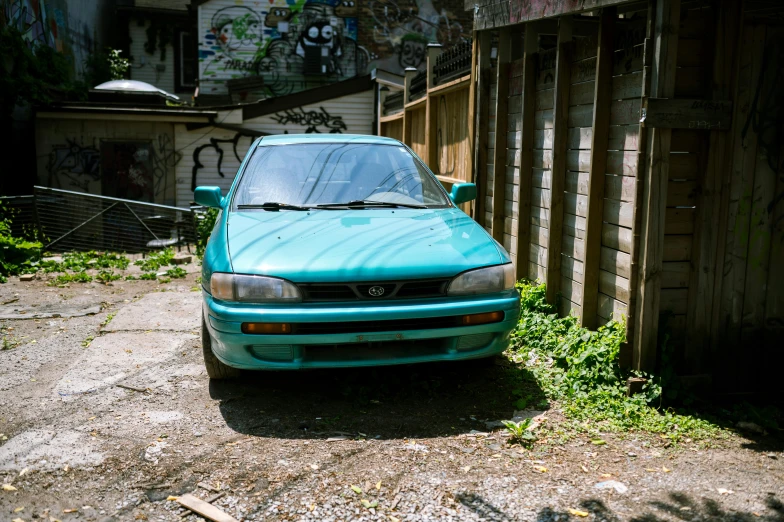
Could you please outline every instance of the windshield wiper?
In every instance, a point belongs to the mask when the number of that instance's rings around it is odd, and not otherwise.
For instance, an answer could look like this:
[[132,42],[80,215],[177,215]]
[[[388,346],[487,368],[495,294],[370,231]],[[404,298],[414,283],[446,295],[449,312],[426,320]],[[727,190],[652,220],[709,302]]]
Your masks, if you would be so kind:
[[273,202],[266,202],[262,204],[243,204],[237,205],[237,210],[258,209],[270,211],[290,210],[297,211],[307,211],[314,207],[308,206],[301,206],[283,203]]
[[317,208],[332,208],[336,207],[357,208],[373,207],[396,208],[403,208],[426,209],[426,205],[419,205],[403,203],[388,202],[369,200],[356,200],[343,203],[329,203],[316,205]]

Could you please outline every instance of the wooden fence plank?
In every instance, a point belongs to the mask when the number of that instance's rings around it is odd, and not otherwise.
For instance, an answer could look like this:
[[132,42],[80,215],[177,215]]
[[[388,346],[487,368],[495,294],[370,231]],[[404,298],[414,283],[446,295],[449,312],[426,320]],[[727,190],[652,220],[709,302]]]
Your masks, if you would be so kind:
[[581,324],[588,329],[596,329],[599,282],[599,265],[601,248],[602,222],[604,207],[604,190],[605,175],[608,170],[608,143],[611,105],[614,32],[617,13],[616,7],[606,7],[601,11],[596,64],[594,102],[594,111],[592,125],[592,139],[590,156],[586,224],[583,293],[579,302],[582,306]]
[[561,245],[563,238],[564,193],[564,180],[566,168],[566,160],[567,128],[569,108],[570,72],[570,57],[572,33],[571,18],[565,17],[559,19],[556,55],[553,120],[553,163],[551,184],[550,231],[548,250],[553,254],[548,257],[546,298],[549,303],[555,304],[561,280],[560,260]]
[[[536,94],[535,90],[536,72],[535,67],[538,49],[537,41],[538,37],[534,24],[525,24],[524,44],[522,62],[522,77],[520,82],[523,89],[521,96],[521,122],[520,139],[519,182],[518,217],[517,246],[518,256],[516,267],[517,278],[523,278],[526,274],[525,269],[530,266],[533,259],[529,259],[525,254],[530,250],[526,247],[531,241],[531,227],[528,222],[527,216],[531,215],[531,207],[534,201],[533,196],[534,175],[533,168],[533,150],[535,138],[535,106]],[[536,274],[528,274],[528,278],[539,278],[541,272],[537,269]],[[543,175],[537,186],[545,188]],[[541,207],[541,191],[538,200]]]

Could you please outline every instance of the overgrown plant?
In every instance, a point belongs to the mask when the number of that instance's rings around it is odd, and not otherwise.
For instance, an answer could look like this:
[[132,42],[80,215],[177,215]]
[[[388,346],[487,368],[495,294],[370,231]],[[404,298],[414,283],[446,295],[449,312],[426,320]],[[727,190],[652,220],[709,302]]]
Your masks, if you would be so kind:
[[518,443],[522,445],[529,445],[536,441],[537,437],[533,432],[531,427],[532,421],[530,417],[517,422],[510,420],[501,420],[510,436],[510,441]]
[[214,228],[219,212],[219,210],[215,208],[208,208],[197,222],[197,237],[196,252],[197,256],[202,257],[204,254],[205,249],[210,236]]
[[[664,434],[675,441],[688,432],[689,437],[702,437],[716,434],[719,430],[716,426],[704,420],[657,409],[662,390],[657,379],[620,368],[618,358],[621,346],[625,339],[625,324],[613,320],[594,332],[580,327],[576,317],[558,317],[555,308],[546,302],[544,285],[522,282],[517,285],[521,293],[522,310],[518,327],[512,335],[513,358],[525,363],[541,388],[550,399],[560,401],[562,410],[569,418],[594,424],[609,430],[640,430]],[[640,394],[627,396],[626,379],[632,375],[647,377],[647,383]]]
[[135,261],[135,265],[140,266],[141,270],[145,272],[155,272],[161,268],[161,267],[171,265],[174,257],[174,250],[169,248],[156,252],[150,253],[146,258]]
[[10,213],[4,208],[0,207],[0,283],[6,282],[9,275],[16,275],[26,273],[31,273],[36,271],[35,265],[41,254],[41,243],[39,242],[13,236],[11,226],[11,222]]
[[46,260],[39,263],[38,268],[48,273],[69,271],[79,272],[91,269],[114,269],[125,270],[131,262],[125,255],[113,253],[100,253],[93,251],[87,252],[70,252],[63,255],[62,261]]

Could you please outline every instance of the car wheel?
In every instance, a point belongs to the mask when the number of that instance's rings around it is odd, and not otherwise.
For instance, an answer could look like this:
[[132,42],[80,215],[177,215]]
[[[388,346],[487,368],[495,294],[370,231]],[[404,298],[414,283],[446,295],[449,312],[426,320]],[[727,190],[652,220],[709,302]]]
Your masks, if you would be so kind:
[[207,373],[210,379],[232,379],[239,376],[240,370],[226,365],[219,360],[213,353],[211,345],[211,340],[204,317],[202,317],[201,331],[203,355]]

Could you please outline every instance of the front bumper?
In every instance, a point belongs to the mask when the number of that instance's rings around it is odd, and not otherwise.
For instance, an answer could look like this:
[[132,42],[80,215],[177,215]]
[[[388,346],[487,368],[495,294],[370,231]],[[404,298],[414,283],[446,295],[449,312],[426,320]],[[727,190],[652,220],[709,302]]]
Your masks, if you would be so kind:
[[[517,290],[488,297],[450,298],[422,300],[405,300],[370,303],[361,302],[341,303],[303,303],[281,305],[238,304],[215,300],[204,291],[204,313],[215,356],[227,366],[244,369],[300,369],[374,366],[480,358],[500,353],[507,348],[509,336],[518,321],[520,304]],[[242,322],[298,323],[333,323],[367,321],[371,322],[413,319],[438,318],[497,311],[505,312],[501,322],[484,325],[426,329],[316,334],[255,335],[241,333]]]

